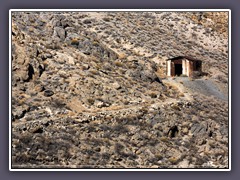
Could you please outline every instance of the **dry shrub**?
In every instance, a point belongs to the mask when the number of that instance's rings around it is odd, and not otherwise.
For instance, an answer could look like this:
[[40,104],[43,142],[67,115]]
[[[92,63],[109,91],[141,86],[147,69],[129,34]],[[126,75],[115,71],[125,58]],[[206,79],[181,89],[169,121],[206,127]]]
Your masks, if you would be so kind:
[[179,97],[184,97],[185,96],[184,93],[179,93]]
[[168,137],[164,136],[159,139],[163,142],[168,142],[169,141]]
[[57,50],[57,49],[61,49],[61,45],[59,41],[51,40],[51,41],[46,43],[45,47],[48,49]]
[[123,67],[124,65],[122,62],[118,61],[117,60],[114,64],[118,67]]
[[93,46],[99,46],[99,42],[95,41],[93,41]]
[[28,31],[29,29],[29,32],[34,32],[34,28],[33,27],[29,27]]
[[71,45],[77,45],[78,47],[79,43],[78,39],[72,39],[71,41]]
[[157,97],[159,93],[154,91],[150,91],[149,93],[148,91],[148,95],[152,98],[157,98]]
[[178,158],[174,157],[172,157],[168,159],[170,163],[171,162],[173,164],[177,164],[178,160]]
[[103,20],[107,22],[110,22],[110,18],[106,17],[104,17]]
[[95,101],[93,98],[89,98],[88,100],[87,98],[87,102],[90,104],[88,105],[93,105]]
[[125,53],[119,53],[118,56],[119,59],[125,59],[127,57]]
[[88,73],[89,77],[95,78],[94,77],[94,75],[99,75],[99,72],[97,70],[93,69],[91,70],[89,70],[89,75]]
[[180,107],[178,105],[174,104],[170,107],[172,107],[172,109],[179,111],[181,111]]

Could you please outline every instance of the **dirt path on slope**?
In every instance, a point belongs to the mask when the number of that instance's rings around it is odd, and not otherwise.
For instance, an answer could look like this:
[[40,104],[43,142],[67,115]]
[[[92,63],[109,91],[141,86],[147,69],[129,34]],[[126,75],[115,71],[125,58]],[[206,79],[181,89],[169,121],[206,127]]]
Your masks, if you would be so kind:
[[186,99],[191,100],[191,95],[195,93],[200,93],[207,96],[213,96],[221,100],[227,101],[228,99],[227,95],[222,92],[214,83],[214,82],[208,79],[209,80],[202,79],[198,79],[192,80],[187,77],[178,77],[174,78],[170,78],[163,80],[163,82],[176,86],[179,90],[180,92],[184,93]]

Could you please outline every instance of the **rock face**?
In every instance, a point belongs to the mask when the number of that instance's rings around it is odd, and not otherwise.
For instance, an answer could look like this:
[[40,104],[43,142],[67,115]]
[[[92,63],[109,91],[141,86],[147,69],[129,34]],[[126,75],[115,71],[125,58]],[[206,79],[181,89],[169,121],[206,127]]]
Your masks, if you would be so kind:
[[[188,54],[199,57],[203,62],[203,69],[206,75],[202,80],[208,79],[208,83],[214,83],[227,98],[228,76],[228,43],[226,13],[222,12],[204,13],[168,12],[12,12],[12,151],[12,162],[13,168],[54,168],[58,167],[75,168],[228,168],[229,153],[228,148],[228,99],[211,96],[201,88],[201,92],[196,87],[194,92],[190,87],[192,80],[181,82],[164,80],[165,60],[169,57]],[[221,17],[221,21],[216,20]]]

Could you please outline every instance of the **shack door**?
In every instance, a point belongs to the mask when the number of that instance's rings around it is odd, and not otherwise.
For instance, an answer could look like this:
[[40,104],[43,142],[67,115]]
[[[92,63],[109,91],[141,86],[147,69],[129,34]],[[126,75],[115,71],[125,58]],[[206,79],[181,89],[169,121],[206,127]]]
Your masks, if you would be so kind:
[[182,73],[182,64],[175,64],[175,74],[176,76],[180,76]]

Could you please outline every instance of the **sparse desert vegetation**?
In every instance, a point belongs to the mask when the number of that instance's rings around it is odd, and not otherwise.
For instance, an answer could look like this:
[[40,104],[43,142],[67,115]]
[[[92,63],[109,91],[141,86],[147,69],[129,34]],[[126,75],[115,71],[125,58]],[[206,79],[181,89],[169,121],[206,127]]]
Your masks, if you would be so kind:
[[[229,156],[228,148],[229,144],[228,137],[229,122],[228,101],[228,12],[222,12],[112,12],[12,12],[12,153],[12,168],[172,168],[228,168]],[[197,57],[203,61],[204,76],[196,78],[190,78],[183,75],[178,77],[166,77],[166,59],[181,55],[189,55]]]

